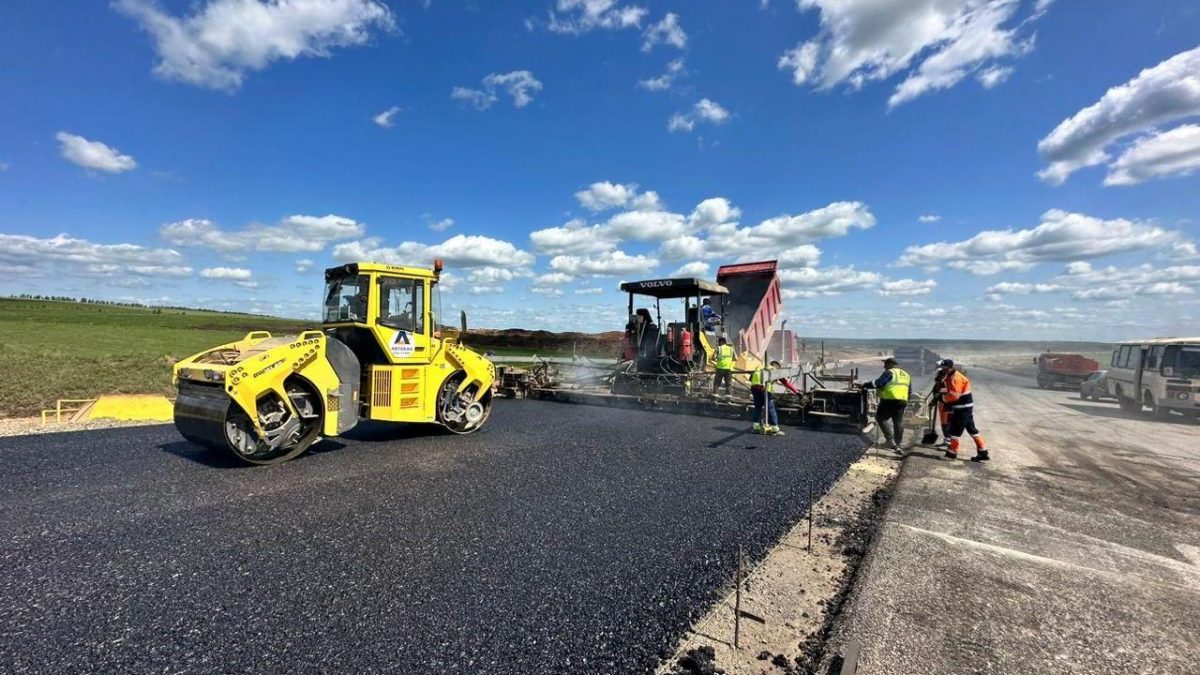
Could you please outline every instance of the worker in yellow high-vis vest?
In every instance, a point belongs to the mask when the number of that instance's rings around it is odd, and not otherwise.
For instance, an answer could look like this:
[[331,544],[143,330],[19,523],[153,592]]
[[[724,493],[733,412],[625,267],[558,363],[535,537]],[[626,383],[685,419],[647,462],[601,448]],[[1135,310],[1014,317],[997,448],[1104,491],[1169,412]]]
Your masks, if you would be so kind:
[[[777,409],[772,395],[771,388],[775,381],[780,381],[791,393],[798,394],[798,390],[785,379],[777,379],[772,377],[771,372],[760,366],[751,371],[750,380],[753,408],[752,425],[752,433],[782,436],[786,433],[780,428]],[[779,361],[770,361],[770,368],[777,369],[781,367]]]
[[876,421],[889,447],[897,454],[902,454],[903,420],[909,397],[911,382],[911,376],[899,367],[899,364],[895,358],[889,357],[883,361],[885,371],[879,378],[866,384],[865,388],[876,388],[879,400],[876,415]]
[[735,355],[734,348],[730,345],[725,337],[720,337],[715,352],[715,373],[713,385],[713,396],[717,396],[719,387],[724,383],[724,397],[727,399],[731,398],[732,373],[735,361]]

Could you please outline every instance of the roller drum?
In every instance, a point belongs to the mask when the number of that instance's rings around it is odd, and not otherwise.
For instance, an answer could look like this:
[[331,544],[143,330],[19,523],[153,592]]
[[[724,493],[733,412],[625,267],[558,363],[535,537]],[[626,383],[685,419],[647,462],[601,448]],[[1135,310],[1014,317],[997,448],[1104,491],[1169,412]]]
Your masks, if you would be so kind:
[[275,464],[290,460],[302,453],[319,438],[321,419],[312,392],[289,384],[289,394],[293,396],[292,404],[301,406],[308,415],[303,419],[294,418],[273,430],[281,434],[279,444],[274,447],[259,438],[249,418],[228,396],[220,385],[180,380],[174,411],[175,424],[181,435],[192,442],[212,449],[228,451],[241,460],[256,465]]
[[220,385],[200,383],[187,380],[180,380],[174,408],[174,420],[177,429],[182,436],[191,442],[211,448],[224,450],[229,447],[224,428],[230,407],[234,404]]

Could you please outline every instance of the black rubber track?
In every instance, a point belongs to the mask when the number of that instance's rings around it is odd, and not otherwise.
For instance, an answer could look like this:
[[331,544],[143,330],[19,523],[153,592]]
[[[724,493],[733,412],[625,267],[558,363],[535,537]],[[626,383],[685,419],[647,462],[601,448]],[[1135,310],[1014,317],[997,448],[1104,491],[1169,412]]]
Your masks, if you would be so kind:
[[540,402],[498,402],[486,429],[468,436],[380,425],[357,429],[348,439],[321,442],[308,454],[287,464],[257,468],[183,442],[171,425],[0,439],[0,672],[347,673],[649,673],[730,578],[737,544],[757,558],[804,513],[809,479],[823,492],[862,451],[856,437],[793,431],[785,438],[753,437],[740,422]]

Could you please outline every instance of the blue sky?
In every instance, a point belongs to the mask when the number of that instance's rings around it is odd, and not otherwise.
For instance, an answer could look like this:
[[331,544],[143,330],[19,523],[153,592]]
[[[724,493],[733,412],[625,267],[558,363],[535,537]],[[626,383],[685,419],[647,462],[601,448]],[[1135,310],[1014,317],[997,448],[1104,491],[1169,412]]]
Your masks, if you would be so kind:
[[1200,158],[1200,11],[1188,1],[895,0],[883,11],[871,0],[672,1],[550,0],[499,2],[336,0],[126,0],[58,5],[32,0],[8,0],[0,15],[0,293],[57,293],[316,317],[321,268],[359,257],[427,265],[435,254],[447,259],[446,309],[466,308],[477,326],[615,330],[624,324],[619,281],[688,272],[710,277],[723,262],[782,257],[788,324],[811,336],[1119,339],[1141,334],[1199,333]]

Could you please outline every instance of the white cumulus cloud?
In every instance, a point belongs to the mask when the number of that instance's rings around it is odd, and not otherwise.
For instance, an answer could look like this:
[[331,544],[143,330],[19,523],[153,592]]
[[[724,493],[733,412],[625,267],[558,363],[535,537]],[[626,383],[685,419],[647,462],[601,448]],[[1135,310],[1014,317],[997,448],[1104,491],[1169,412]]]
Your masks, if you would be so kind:
[[119,285],[131,275],[154,277],[181,277],[191,275],[192,269],[184,264],[183,256],[173,249],[151,248],[131,243],[101,244],[63,234],[45,238],[28,235],[0,234],[0,271],[10,275],[18,273],[33,277],[108,277]]
[[1200,125],[1183,125],[1171,130],[1138,139],[1110,165],[1104,184],[1109,186],[1122,185],[1132,185],[1156,178],[1187,176],[1200,168]]
[[568,34],[581,34],[597,29],[616,30],[639,27],[642,20],[648,13],[646,9],[632,5],[620,5],[614,0],[557,0],[554,11],[550,11],[550,18],[547,27],[552,32]]
[[883,296],[916,296],[929,294],[937,285],[937,281],[930,279],[923,280],[909,279],[901,279],[897,280],[890,280],[881,282],[878,293]]
[[779,270],[779,277],[782,283],[785,298],[804,298],[837,295],[847,292],[863,290],[875,287],[882,281],[882,276],[875,272],[863,271],[850,266],[846,267],[815,268],[811,267]]
[[479,235],[463,235],[459,234],[439,244],[428,244],[408,241],[389,248],[379,238],[372,238],[344,243],[333,247],[333,257],[340,262],[370,261],[419,266],[427,266],[435,259],[441,258],[449,268],[459,267],[466,268],[493,267],[527,268],[534,263],[534,256],[509,242]]
[[1025,270],[1038,263],[1076,261],[1138,250],[1171,248],[1182,241],[1182,235],[1150,223],[1121,219],[1106,220],[1088,215],[1053,209],[1043,214],[1040,224],[1033,228],[1018,230],[984,230],[966,240],[909,246],[899,260],[899,266],[915,266],[932,270],[946,266],[982,275],[989,275],[1008,270]]
[[607,229],[600,225],[588,225],[583,219],[575,219],[561,226],[536,230],[530,233],[530,239],[534,247],[538,252],[549,255],[594,253],[614,249],[616,244]]
[[977,78],[981,84],[986,89],[991,89],[1006,81],[1014,71],[1013,67],[999,66],[992,66],[978,73]]
[[531,71],[520,70],[501,74],[493,73],[486,76],[483,80],[481,89],[474,89],[463,87],[455,87],[450,95],[453,99],[465,101],[480,111],[490,108],[498,99],[498,91],[502,89],[512,98],[514,107],[523,108],[530,104],[537,93],[542,90],[543,84],[532,75]]
[[1001,282],[988,287],[985,291],[986,294],[1006,295],[1028,295],[1036,293],[1049,293],[1061,290],[1062,286],[1058,284],[1046,283],[1006,282]]
[[215,268],[208,268],[201,270],[200,276],[207,279],[222,281],[229,281],[239,286],[246,288],[254,288],[258,287],[258,282],[252,279],[252,271],[244,268],[217,267]]
[[385,128],[392,128],[394,125],[394,118],[402,109],[397,106],[393,106],[376,115],[372,118],[374,123],[379,126]]
[[550,261],[550,267],[553,271],[575,276],[621,276],[647,273],[658,265],[658,260],[644,255],[630,255],[622,251],[616,250],[585,256],[562,255],[553,257]]
[[649,91],[658,92],[669,90],[677,79],[685,73],[685,63],[683,58],[678,58],[671,61],[667,66],[666,72],[656,77],[644,79],[638,82],[638,86]]
[[821,208],[799,214],[778,216],[766,219],[751,227],[740,227],[734,220],[742,213],[722,198],[702,202],[692,216],[693,223],[705,222],[706,239],[688,233],[665,241],[659,252],[666,259],[675,260],[705,256],[731,256],[743,259],[758,259],[777,256],[793,264],[807,266],[816,265],[821,252],[811,244],[822,239],[842,237],[857,229],[869,229],[875,225],[875,218],[866,205],[860,202],[835,202]]
[[671,277],[684,277],[705,278],[709,278],[710,264],[702,261],[695,261],[686,264],[680,267],[670,274]]
[[777,68],[790,72],[794,83],[829,89],[843,84],[855,90],[869,83],[905,75],[888,101],[891,108],[930,92],[955,86],[970,74],[982,70],[978,76],[985,86],[995,86],[1007,75],[996,61],[1024,56],[1032,47],[1032,22],[1042,15],[1049,3],[1035,4],[1021,0],[899,0],[888,2],[873,0],[796,0],[801,11],[818,10],[822,29],[817,36],[801,41],[778,58]]
[[681,132],[685,133],[690,132],[695,129],[695,120],[689,115],[680,113],[676,113],[669,118],[667,128],[670,133]]
[[534,281],[535,285],[540,286],[551,286],[560,285],[572,282],[576,278],[572,275],[561,272],[554,272],[543,274],[536,277]]
[[686,33],[679,24],[679,16],[674,13],[667,13],[662,20],[648,27],[644,34],[642,50],[648,52],[655,46],[659,44],[666,44],[682,50],[686,47],[688,39]]
[[633,184],[617,184],[607,181],[600,181],[592,184],[587,188],[575,193],[575,197],[580,204],[591,211],[596,212],[624,206],[631,202],[637,195],[637,186]]
[[699,122],[705,122],[715,125],[720,125],[729,121],[731,114],[727,109],[718,103],[707,98],[703,98],[692,106],[691,110],[685,113],[677,113],[671,116],[668,121],[668,131],[673,132],[691,132]]
[[207,279],[237,281],[249,281],[252,277],[252,271],[245,268],[219,267],[207,268],[201,270],[200,276]]
[[153,71],[160,77],[208,88],[233,91],[241,86],[248,72],[263,70],[275,61],[311,57],[328,57],[334,49],[367,44],[377,32],[392,31],[395,25],[392,13],[384,3],[376,0],[211,0],[192,3],[193,13],[183,18],[166,13],[155,0],[117,0],[112,4],[118,11],[131,17],[153,38],[159,60]]
[[89,140],[81,136],[61,131],[54,136],[60,142],[60,151],[63,158],[83,168],[110,173],[121,173],[136,168],[137,164],[133,157],[121,153],[117,150],[101,142]]
[[330,214],[323,216],[297,215],[287,216],[275,225],[253,225],[243,230],[231,231],[221,229],[212,220],[193,218],[165,224],[160,229],[160,235],[169,242],[179,246],[203,246],[227,255],[250,250],[286,252],[318,252],[331,242],[362,236],[365,231],[364,225],[349,218]]
[[[1053,131],[1038,143],[1038,151],[1049,165],[1037,174],[1043,180],[1054,185],[1062,184],[1072,173],[1083,168],[1104,164],[1112,160],[1107,148],[1127,136],[1156,132],[1158,126],[1200,114],[1200,47],[1176,55],[1143,71],[1127,83],[1109,89],[1099,101],[1060,123]],[[1126,165],[1109,167],[1118,185],[1138,175],[1122,171],[1138,161],[1136,157],[1126,160]],[[1146,155],[1161,156],[1166,149],[1163,142],[1141,141],[1158,146],[1141,152]],[[1185,161],[1183,171],[1195,165]],[[1169,171],[1154,176],[1168,175]]]

